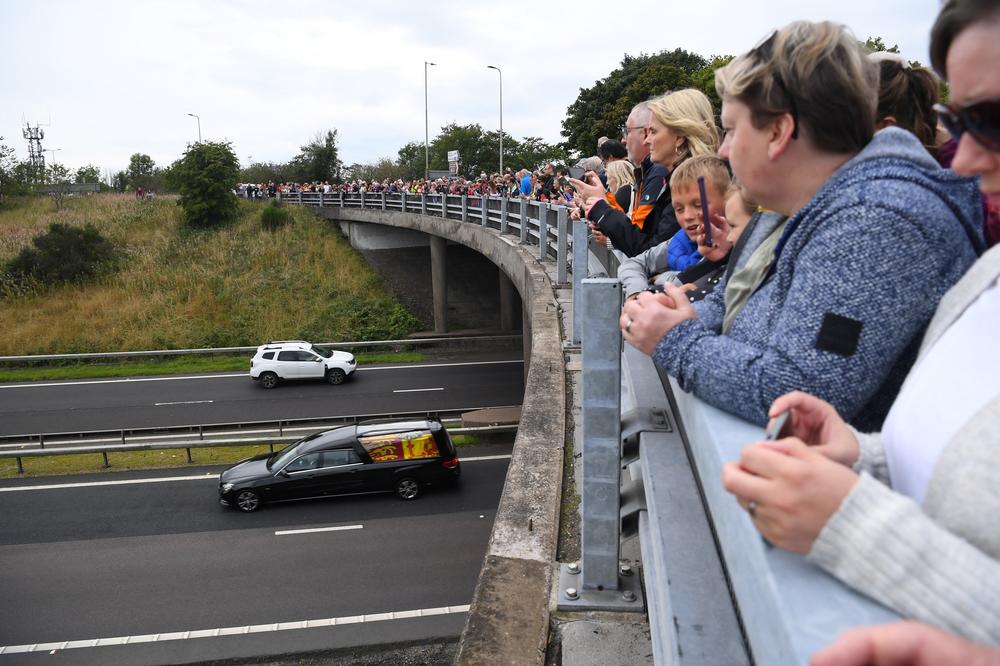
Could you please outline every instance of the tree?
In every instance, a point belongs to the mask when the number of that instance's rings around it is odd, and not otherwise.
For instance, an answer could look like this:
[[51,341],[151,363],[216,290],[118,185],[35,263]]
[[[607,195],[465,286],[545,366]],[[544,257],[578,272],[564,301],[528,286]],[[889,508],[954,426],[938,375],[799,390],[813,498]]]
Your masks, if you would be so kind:
[[863,46],[870,52],[881,52],[900,53],[897,43],[890,47],[887,48],[882,38],[878,36],[873,37],[869,36]]
[[0,201],[2,201],[5,197],[20,191],[19,183],[15,180],[15,168],[17,164],[16,154],[13,148],[2,144],[3,137],[0,137]]
[[128,186],[128,175],[127,171],[116,171],[111,177],[110,181],[112,189],[118,192],[125,192]]
[[568,107],[562,130],[566,148],[588,155],[595,153],[597,139],[601,136],[617,137],[631,109],[635,104],[674,89],[693,86],[693,75],[710,65],[703,57],[680,49],[652,55],[624,56],[620,67],[590,88],[581,89],[577,99]]
[[203,228],[220,226],[234,220],[237,214],[238,204],[234,193],[239,173],[239,162],[229,142],[199,142],[188,147],[182,158],[170,167],[170,184],[180,192],[181,196],[178,202],[184,210],[185,223],[190,227]]
[[136,153],[131,156],[129,164],[126,170],[128,187],[132,189],[137,189],[141,187],[145,189],[149,189],[153,179],[155,164],[152,158],[148,155],[140,153]]
[[340,177],[341,164],[336,143],[337,139],[337,129],[327,131],[325,135],[321,132],[316,134],[312,141],[300,148],[300,154],[294,158],[291,163],[296,181],[339,181]]
[[75,182],[79,184],[86,183],[101,183],[100,168],[91,164],[90,164],[77,168],[75,175]]
[[17,278],[36,280],[44,284],[55,284],[83,281],[113,264],[119,254],[113,244],[102,236],[96,228],[90,224],[80,227],[59,223],[52,223],[46,233],[32,239],[33,247],[23,249],[8,265],[8,271]]
[[411,179],[420,178],[424,176],[425,157],[423,142],[413,142],[408,143],[398,150],[397,162],[404,178]]
[[[66,166],[53,162],[46,167],[46,184],[60,186],[68,184],[72,182],[70,171]],[[66,193],[64,189],[59,189],[58,187],[49,191],[55,202],[57,211],[61,209],[64,199]]]
[[735,58],[731,55],[720,56],[716,55],[711,57],[708,65],[697,72],[692,77],[692,86],[702,91],[711,101],[716,114],[717,121],[721,126],[721,121],[718,120],[721,112],[721,101],[716,90],[715,83],[715,74],[718,69],[728,64]]
[[354,163],[344,169],[344,177],[349,180],[362,179],[370,182],[375,180],[382,181],[388,179],[393,181],[399,179],[410,178],[401,165],[388,157],[381,157],[375,163],[365,164]]

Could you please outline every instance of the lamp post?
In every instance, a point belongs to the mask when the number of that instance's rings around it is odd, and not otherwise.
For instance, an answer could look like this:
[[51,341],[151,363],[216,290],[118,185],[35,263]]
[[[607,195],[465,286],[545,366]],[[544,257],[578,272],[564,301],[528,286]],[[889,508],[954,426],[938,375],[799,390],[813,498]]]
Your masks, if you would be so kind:
[[425,160],[425,180],[427,180],[429,176],[429,133],[428,110],[428,84],[427,86],[428,78],[427,69],[429,65],[432,66],[436,66],[436,63],[424,61],[425,77]]
[[200,125],[200,117],[197,115],[192,113],[188,113],[187,115],[196,118],[198,126],[198,130],[199,142],[200,144],[202,141]]
[[502,72],[500,68],[492,65],[488,65],[487,68],[496,70],[499,75],[499,96],[500,118],[500,138],[499,142],[500,162],[499,170],[502,177],[503,174],[503,127],[502,120],[503,114],[502,91]]

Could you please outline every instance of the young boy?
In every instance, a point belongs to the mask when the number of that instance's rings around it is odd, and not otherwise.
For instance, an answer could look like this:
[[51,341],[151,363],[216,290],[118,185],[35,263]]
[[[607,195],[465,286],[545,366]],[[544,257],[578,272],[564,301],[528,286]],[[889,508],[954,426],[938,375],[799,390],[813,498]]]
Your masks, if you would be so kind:
[[[673,271],[657,280],[658,283],[673,277],[677,273],[701,263],[709,252],[714,256],[720,248],[698,247],[698,238],[704,235],[701,201],[697,179],[701,176],[705,177],[709,211],[712,216],[721,218],[732,179],[725,164],[719,157],[712,155],[703,155],[687,159],[676,168],[670,178],[671,197],[681,229],[673,238],[622,262],[617,273],[627,296],[643,291],[649,286],[651,279],[666,271]],[[731,245],[726,240],[724,233],[714,236],[715,243],[725,246],[724,256]],[[719,227],[715,224],[713,230]]]

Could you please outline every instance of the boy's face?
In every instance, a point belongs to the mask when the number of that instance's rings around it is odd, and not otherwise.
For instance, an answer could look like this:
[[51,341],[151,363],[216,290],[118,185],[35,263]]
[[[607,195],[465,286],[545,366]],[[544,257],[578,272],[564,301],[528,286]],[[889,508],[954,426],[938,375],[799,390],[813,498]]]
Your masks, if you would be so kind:
[[[691,241],[697,243],[698,237],[703,231],[701,199],[697,182],[691,182],[677,186],[671,186],[671,193],[672,203],[679,223]],[[709,181],[706,185],[710,214],[723,213],[725,204],[724,195]]]
[[726,202],[725,216],[730,230],[728,236],[729,243],[735,244],[739,238],[750,218],[744,209],[742,197],[739,193],[734,193]]

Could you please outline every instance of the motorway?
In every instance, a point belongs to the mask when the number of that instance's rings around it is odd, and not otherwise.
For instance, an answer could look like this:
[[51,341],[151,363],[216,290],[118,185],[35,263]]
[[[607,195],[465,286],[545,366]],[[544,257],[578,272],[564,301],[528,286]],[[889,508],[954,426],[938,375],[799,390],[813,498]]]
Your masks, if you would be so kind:
[[[461,451],[463,479],[457,488],[428,492],[410,503],[388,495],[370,495],[269,505],[255,514],[243,514],[217,505],[217,467],[10,480],[0,481],[0,514],[5,518],[0,540],[0,647],[54,643],[32,653],[7,654],[0,648],[0,664],[162,664],[283,654],[444,637],[453,640],[461,632],[488,540],[507,469],[510,447],[493,445]],[[63,646],[64,641],[111,639],[124,644],[126,636],[131,644],[90,647]],[[448,607],[426,617],[356,616]],[[348,618],[350,623],[331,627],[330,618]],[[274,625],[306,621],[325,626]],[[364,386],[370,379],[362,376],[355,386]],[[224,628],[221,636],[204,637]]]
[[0,435],[11,435],[222,423],[435,410],[448,410],[521,404],[523,392],[523,364],[521,360],[495,360],[384,366],[360,366],[353,377],[341,386],[330,386],[321,381],[286,383],[265,391],[245,373],[211,374],[189,376],[0,384]]

